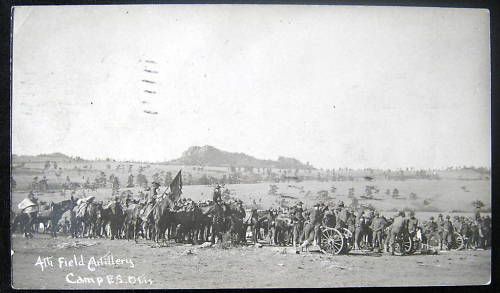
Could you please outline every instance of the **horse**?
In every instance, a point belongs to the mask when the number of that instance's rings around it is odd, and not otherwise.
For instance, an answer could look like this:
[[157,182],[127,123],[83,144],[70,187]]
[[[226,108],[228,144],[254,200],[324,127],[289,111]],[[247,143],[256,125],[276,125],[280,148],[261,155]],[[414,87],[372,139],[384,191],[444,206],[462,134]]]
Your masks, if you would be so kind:
[[81,236],[95,237],[99,234],[98,231],[98,222],[99,214],[103,208],[100,204],[93,202],[84,203],[85,206],[80,205],[75,207],[77,231],[81,229]]
[[75,204],[72,200],[66,200],[56,203],[50,202],[50,208],[49,219],[51,235],[54,237],[58,236],[57,235],[57,231],[59,226],[59,221],[64,213],[68,211],[73,208]]
[[154,225],[153,234],[154,241],[158,243],[161,240],[166,241],[165,233],[167,228],[169,224],[171,224],[173,219],[173,215],[172,211],[174,207],[174,202],[167,196],[166,196],[154,205],[153,209],[151,213],[153,218]]
[[111,240],[121,237],[121,230],[124,222],[125,216],[122,206],[119,202],[114,201],[101,210],[103,229],[107,223],[108,225],[109,223]]
[[201,214],[201,210],[195,205],[191,205],[187,210],[178,210],[173,213],[173,224],[177,227],[175,235],[176,241],[181,242],[185,241],[187,237],[187,242],[194,242],[196,245],[198,241],[197,232],[197,222],[196,222],[199,218],[199,214]]
[[233,203],[227,205],[228,209],[226,215],[228,217],[230,224],[229,230],[231,235],[232,242],[236,244],[242,243],[246,243],[246,232],[244,222],[243,223],[246,213],[245,211],[240,205]]
[[[137,241],[137,236],[139,232],[141,223],[142,221],[141,217],[141,213],[142,205],[140,204],[132,204],[123,212],[125,213],[124,228],[125,237],[128,241],[133,238],[136,243]],[[144,238],[144,233],[143,236]]]
[[217,238],[218,239],[222,242],[222,235],[226,230],[226,213],[228,208],[226,204],[222,203],[221,204],[216,202],[215,202],[212,209],[208,210],[210,211],[212,216],[211,235],[211,240],[212,244],[215,244]]
[[33,238],[33,225],[35,224],[38,212],[38,206],[30,206],[24,209],[23,209],[21,213],[19,214],[18,215],[14,221],[14,223],[18,222],[26,238]]
[[202,240],[206,242],[208,242],[210,239],[212,227],[212,215],[214,207],[214,205],[206,204],[199,204],[198,208],[200,212],[196,215],[197,234],[197,238]]

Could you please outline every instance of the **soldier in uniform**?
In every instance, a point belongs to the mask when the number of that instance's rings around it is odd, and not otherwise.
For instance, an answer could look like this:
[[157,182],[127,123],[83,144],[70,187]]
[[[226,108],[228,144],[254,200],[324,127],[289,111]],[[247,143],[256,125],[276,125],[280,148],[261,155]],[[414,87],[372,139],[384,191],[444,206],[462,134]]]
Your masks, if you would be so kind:
[[373,248],[377,247],[377,252],[379,252],[380,253],[383,248],[383,231],[388,223],[387,224],[387,220],[383,217],[381,217],[378,211],[375,211],[373,221],[372,219],[371,227],[373,235],[372,240],[373,241],[372,246]]
[[484,248],[488,249],[491,245],[491,219],[489,215],[486,215],[483,220],[483,224],[482,226],[483,230],[484,242]]
[[304,221],[305,221],[303,213],[302,202],[299,201],[293,209],[291,215],[291,219],[293,226],[293,240],[294,246],[302,242],[303,229],[304,225]]
[[435,221],[434,217],[432,215],[427,223],[426,221],[426,223],[424,227],[424,234],[425,238],[424,241],[426,244],[430,244],[428,242],[432,235],[435,235],[438,231],[438,225]]
[[451,248],[452,241],[452,237],[454,230],[449,214],[448,216],[447,214],[446,219],[443,223],[443,241],[447,250],[450,250]]
[[[319,209],[319,204],[316,204],[310,212],[309,219],[305,222],[304,227],[304,238],[305,238],[304,242],[300,245],[300,249],[309,246],[312,242],[315,246],[319,243],[317,240],[317,236],[319,236],[319,227],[321,224],[322,217],[321,216],[321,212]],[[295,251],[298,255],[299,250]]]
[[354,249],[359,251],[360,247],[360,242],[364,234],[364,222],[363,211],[364,210],[360,209],[356,212],[355,222],[354,237],[355,240],[354,245]]
[[413,238],[416,234],[419,223],[415,216],[415,212],[414,211],[410,211],[409,216],[410,216],[408,220],[408,231],[411,237]]
[[32,190],[31,190],[28,195],[27,198],[31,200],[33,203],[38,204],[38,199],[35,195],[34,191]]
[[152,182],[152,186],[148,189],[145,190],[149,191],[149,193],[146,197],[146,201],[148,205],[154,206],[158,198],[158,189],[160,185],[156,182]]
[[472,219],[470,227],[471,231],[471,235],[470,240],[471,248],[476,249],[478,248],[481,240],[480,239],[480,223],[481,219],[479,218],[477,218],[473,220]]
[[342,228],[347,228],[348,215],[348,211],[347,210],[344,206],[344,202],[340,201],[336,210],[336,224],[335,228],[337,229]]
[[213,201],[218,204],[222,202],[222,196],[221,187],[218,183],[214,190],[213,197]]
[[437,232],[439,236],[440,248],[441,251],[443,249],[443,245],[445,241],[444,240],[443,236],[444,232],[444,226],[445,222],[442,214],[439,214],[438,217],[437,221],[436,221],[438,229]]
[[459,220],[461,222],[460,225],[460,229],[459,231],[461,235],[463,235],[465,243],[465,249],[467,249],[471,248],[470,243],[471,231],[469,222],[464,218],[461,217]]
[[323,224],[325,227],[334,228],[336,225],[336,217],[332,206],[331,208],[327,206],[326,205],[324,212],[323,220]]

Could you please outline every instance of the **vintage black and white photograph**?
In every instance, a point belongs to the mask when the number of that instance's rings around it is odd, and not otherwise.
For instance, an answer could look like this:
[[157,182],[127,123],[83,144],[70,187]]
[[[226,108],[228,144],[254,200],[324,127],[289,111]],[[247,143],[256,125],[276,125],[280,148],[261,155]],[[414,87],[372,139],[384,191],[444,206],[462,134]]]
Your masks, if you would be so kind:
[[20,289],[285,288],[488,285],[491,279],[491,138],[490,15],[488,9],[464,8],[316,5],[175,5],[43,6],[16,6],[13,10],[12,44],[11,147],[11,231],[12,287]]

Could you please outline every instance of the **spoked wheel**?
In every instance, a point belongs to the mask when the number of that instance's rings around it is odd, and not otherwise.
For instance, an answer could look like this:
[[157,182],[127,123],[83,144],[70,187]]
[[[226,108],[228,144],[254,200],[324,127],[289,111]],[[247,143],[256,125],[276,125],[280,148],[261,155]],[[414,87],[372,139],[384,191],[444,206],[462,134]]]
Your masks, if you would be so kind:
[[451,249],[456,250],[460,250],[464,248],[465,244],[464,238],[460,233],[456,232],[454,232],[453,237],[453,241],[451,247]]
[[413,241],[410,236],[411,235],[403,235],[398,237],[394,244],[394,253],[397,255],[413,254]]
[[344,247],[344,238],[342,234],[337,230],[333,228],[326,228],[326,227],[322,229],[321,241],[320,245],[321,249],[328,253],[337,255],[338,254],[342,252]]
[[407,254],[412,254],[414,251],[414,243],[412,237],[409,235],[404,235],[404,236],[401,242],[402,242],[403,249],[406,255]]
[[339,230],[342,235],[343,235],[344,239],[344,243],[345,243],[342,253],[346,254],[347,253],[352,249],[353,245],[353,235],[351,231],[345,228],[340,228]]

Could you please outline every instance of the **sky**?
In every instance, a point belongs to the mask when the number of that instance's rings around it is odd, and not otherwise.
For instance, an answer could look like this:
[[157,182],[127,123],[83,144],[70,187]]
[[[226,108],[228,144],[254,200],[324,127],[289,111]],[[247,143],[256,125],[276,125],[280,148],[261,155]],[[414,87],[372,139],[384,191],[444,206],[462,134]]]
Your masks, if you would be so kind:
[[241,152],[263,159],[275,159],[279,156],[293,157],[321,168],[397,168],[401,167],[430,168],[469,165],[489,167],[491,159],[489,11],[480,9],[339,6],[219,5],[135,5],[131,6],[58,6],[16,7],[14,13],[12,75],[12,153],[29,155],[58,152],[89,159],[109,157],[120,160],[164,161],[179,157],[190,146],[210,145],[226,151]]

